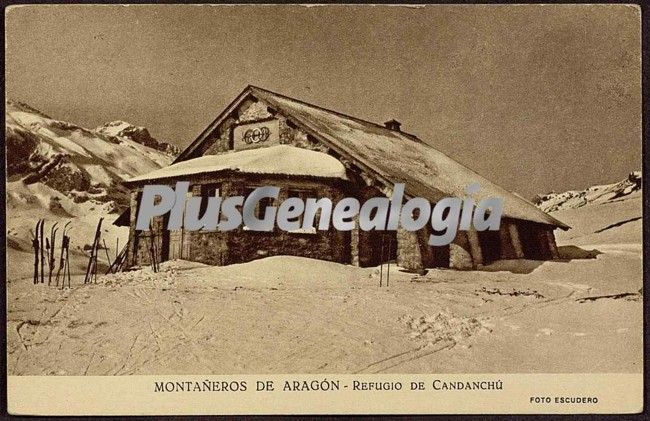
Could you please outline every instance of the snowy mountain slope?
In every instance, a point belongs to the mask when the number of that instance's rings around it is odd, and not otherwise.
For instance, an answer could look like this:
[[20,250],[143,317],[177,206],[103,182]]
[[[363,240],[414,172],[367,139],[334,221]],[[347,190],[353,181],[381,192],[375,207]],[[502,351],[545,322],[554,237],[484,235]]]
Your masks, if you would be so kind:
[[583,190],[547,194],[536,197],[533,201],[543,210],[549,212],[555,217],[567,223],[572,229],[565,231],[556,230],[555,234],[558,245],[588,245],[602,251],[609,247],[627,250],[640,250],[642,242],[642,175],[640,171],[636,171],[629,174],[628,178],[617,183],[593,186]]
[[6,149],[7,153],[8,201],[15,197],[12,193],[13,182],[19,181],[27,185],[42,183],[78,203],[90,200],[104,203],[113,202],[119,207],[124,206],[126,192],[119,184],[123,179],[154,170],[169,164],[173,158],[172,152],[177,152],[176,148],[153,139],[146,129],[121,122],[118,126],[107,124],[95,130],[90,130],[68,122],[53,119],[28,105],[7,100],[5,118]]
[[74,271],[85,270],[87,255],[83,248],[92,242],[97,224],[101,217],[105,217],[102,236],[114,256],[118,237],[121,248],[126,242],[128,229],[111,225],[119,212],[128,205],[128,191],[119,183],[124,179],[158,169],[169,164],[174,156],[166,152],[176,148],[153,139],[145,129],[120,122],[118,131],[116,125],[107,124],[95,130],[90,130],[72,123],[57,120],[23,103],[7,101],[5,114],[6,162],[7,167],[6,194],[6,220],[9,272],[24,276],[30,273],[32,264],[31,233],[39,219],[46,219],[45,229],[49,231],[55,222],[61,226],[71,221],[71,255]]
[[577,208],[591,204],[599,204],[613,201],[641,190],[642,176],[641,171],[636,171],[629,174],[628,178],[619,182],[611,184],[593,186],[583,190],[568,191],[561,193],[557,193],[553,192],[537,196],[532,200],[540,209],[546,212],[552,212]]

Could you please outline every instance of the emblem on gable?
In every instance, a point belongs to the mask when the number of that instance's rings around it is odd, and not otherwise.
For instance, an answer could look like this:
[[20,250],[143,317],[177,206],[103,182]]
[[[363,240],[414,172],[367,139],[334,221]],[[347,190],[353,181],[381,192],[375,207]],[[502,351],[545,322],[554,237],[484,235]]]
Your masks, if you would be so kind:
[[233,150],[239,150],[260,147],[264,147],[272,145],[279,144],[280,132],[279,121],[276,119],[264,119],[264,120],[237,125],[233,129]]
[[242,139],[246,144],[250,144],[263,142],[269,139],[270,133],[270,129],[265,126],[261,127],[251,128],[243,132]]

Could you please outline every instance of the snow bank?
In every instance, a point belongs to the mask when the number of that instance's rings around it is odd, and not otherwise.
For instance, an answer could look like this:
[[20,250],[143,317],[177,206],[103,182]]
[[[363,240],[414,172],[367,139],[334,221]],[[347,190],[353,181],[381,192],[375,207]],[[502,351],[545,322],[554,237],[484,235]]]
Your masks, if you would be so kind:
[[247,150],[217,155],[210,155],[180,162],[158,170],[139,176],[130,179],[129,182],[149,180],[228,170],[233,170],[248,173],[296,175],[347,179],[345,167],[336,158],[321,152],[313,151],[286,145],[279,145],[271,147]]

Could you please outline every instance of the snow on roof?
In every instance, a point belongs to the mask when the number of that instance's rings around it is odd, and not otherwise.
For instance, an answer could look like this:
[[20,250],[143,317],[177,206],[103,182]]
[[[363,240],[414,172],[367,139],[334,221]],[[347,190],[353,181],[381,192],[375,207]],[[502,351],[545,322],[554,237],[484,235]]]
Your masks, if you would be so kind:
[[464,197],[466,186],[476,182],[480,183],[480,192],[473,197],[479,200],[490,197],[504,198],[503,216],[507,217],[532,221],[568,229],[567,225],[538,209],[535,205],[490,181],[412,135],[388,129],[383,126],[329,110],[250,85],[250,92],[259,99],[266,102],[285,116],[293,119],[303,127],[347,154],[393,183],[402,182],[406,184],[406,192],[413,196],[420,196],[434,202],[444,197]]
[[532,202],[518,196],[485,178],[412,135],[330,110],[254,86],[248,86],[175,160],[178,164],[196,151],[198,147],[207,141],[211,132],[246,98],[251,95],[262,101],[296,123],[335,150],[345,154],[378,176],[391,183],[405,183],[406,193],[414,197],[421,196],[435,203],[443,197],[464,197],[467,185],[478,182],[481,188],[478,194],[472,196],[479,201],[489,197],[503,198],[504,202],[503,217],[526,220],[568,229],[567,225],[536,207]]
[[346,170],[342,163],[335,158],[324,153],[286,145],[277,145],[275,146],[246,150],[215,155],[208,155],[193,159],[179,162],[163,168],[127,180],[127,182],[144,181],[229,170],[239,171],[245,173],[293,175],[332,178],[347,179]]

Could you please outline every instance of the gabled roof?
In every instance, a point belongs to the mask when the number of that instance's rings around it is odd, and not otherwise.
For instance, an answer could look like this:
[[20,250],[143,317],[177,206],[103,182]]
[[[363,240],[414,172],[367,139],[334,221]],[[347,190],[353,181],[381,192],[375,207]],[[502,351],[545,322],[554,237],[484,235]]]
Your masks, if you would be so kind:
[[542,211],[530,202],[492,182],[422,141],[414,135],[388,129],[384,126],[327,109],[254,86],[248,86],[179,156],[174,162],[184,161],[204,142],[212,131],[235,110],[244,99],[252,96],[278,112],[343,157],[351,161],[389,187],[398,182],[406,183],[406,195],[413,197],[423,197],[435,203],[443,197],[464,197],[466,187],[473,183],[480,183],[480,191],[472,197],[478,200],[490,197],[499,197],[504,199],[503,216],[550,225],[566,229],[570,227]]

